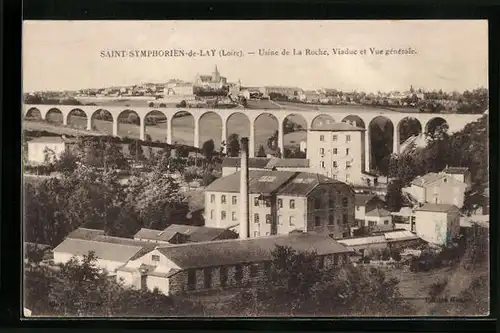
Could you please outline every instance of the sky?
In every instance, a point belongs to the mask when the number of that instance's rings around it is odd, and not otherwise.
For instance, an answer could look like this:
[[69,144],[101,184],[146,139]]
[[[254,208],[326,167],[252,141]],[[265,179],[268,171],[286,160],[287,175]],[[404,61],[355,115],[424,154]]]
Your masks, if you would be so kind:
[[[286,86],[298,86],[305,89],[333,88],[345,91],[362,91],[369,92],[399,90],[408,90],[411,84],[415,88],[463,91],[488,86],[488,24],[486,20],[345,21],[315,21],[23,21],[23,92],[50,90],[72,90],[136,84],[146,82],[166,82],[170,79],[193,81],[196,74],[211,74],[216,64],[221,74],[231,82],[241,81],[242,85],[251,86],[275,85]],[[101,57],[101,51],[122,50],[166,50],[170,49],[197,50],[204,49],[242,50],[244,57],[161,57],[141,58],[121,57]],[[329,52],[329,56],[261,56],[247,54],[261,49],[284,50],[295,49],[323,49]],[[410,48],[415,49],[416,55],[370,55],[370,48],[384,49]],[[334,56],[332,48],[367,50],[367,54]]]

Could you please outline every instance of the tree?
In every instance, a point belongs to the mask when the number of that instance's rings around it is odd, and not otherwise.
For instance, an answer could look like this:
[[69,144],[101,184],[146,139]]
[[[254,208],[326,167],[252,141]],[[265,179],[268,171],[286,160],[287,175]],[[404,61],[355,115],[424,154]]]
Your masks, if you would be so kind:
[[72,172],[76,169],[78,160],[78,157],[69,150],[65,150],[56,160],[54,164],[54,166],[56,171],[65,172]]
[[201,149],[202,153],[205,157],[208,162],[210,162],[215,152],[215,145],[213,139],[211,139],[204,142]]
[[240,150],[239,135],[234,133],[230,135],[229,134],[227,145],[227,152],[228,156],[233,157],[237,157],[239,154]]
[[278,131],[274,131],[276,132],[269,138],[268,138],[267,142],[267,146],[271,151],[275,151],[277,149],[278,145]]
[[387,187],[386,202],[388,207],[390,211],[398,211],[400,210],[402,206],[404,201],[402,193],[402,186],[401,181],[397,180],[390,182]]
[[267,156],[264,148],[261,144],[260,146],[257,154],[257,157],[265,157]]

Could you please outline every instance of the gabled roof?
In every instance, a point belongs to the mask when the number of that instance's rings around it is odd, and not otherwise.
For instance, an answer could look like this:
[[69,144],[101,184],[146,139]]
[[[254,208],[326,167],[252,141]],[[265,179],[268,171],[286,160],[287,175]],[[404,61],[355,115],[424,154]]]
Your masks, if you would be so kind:
[[344,122],[323,122],[319,124],[316,124],[314,128],[311,128],[308,130],[313,131],[365,131],[366,129],[358,127],[356,127]]
[[104,230],[97,229],[79,228],[71,232],[67,237],[68,238],[79,239],[90,240],[94,239],[98,236],[105,235]]
[[165,229],[166,232],[183,234],[188,236],[190,242],[197,242],[210,241],[214,240],[218,237],[225,233],[232,233],[235,239],[237,235],[233,232],[224,228],[216,228],[201,226],[195,226],[185,225],[173,224]]
[[383,201],[381,198],[374,194],[362,194],[356,193],[355,196],[355,205],[358,206],[366,206],[367,203],[373,199],[378,199],[379,201]]
[[87,255],[92,250],[98,258],[106,260],[121,262],[126,262],[144,249],[139,246],[128,245],[89,240],[67,238],[52,251],[55,253],[66,253],[75,256]]
[[444,212],[446,213],[455,210],[459,210],[458,206],[447,204],[437,204],[427,203],[422,206],[418,208],[415,209],[415,211],[421,211],[440,212]]
[[443,172],[441,173],[435,173],[431,172],[423,176],[416,177],[411,183],[411,184],[422,187],[428,186],[436,181],[441,179],[446,178],[446,182],[447,181],[457,184],[459,181],[447,174]]
[[[249,158],[248,161],[248,167],[251,168],[264,169],[267,165],[270,160],[269,158],[256,157],[254,158]],[[222,167],[241,167],[241,158],[237,157],[227,157],[223,159],[222,163]]]
[[448,167],[444,169],[443,172],[449,174],[463,174],[470,170],[466,167]]
[[365,216],[378,217],[383,217],[392,215],[390,213],[390,212],[385,209],[376,207],[378,208],[376,208],[366,213]]
[[319,255],[323,255],[339,253],[347,253],[351,251],[328,236],[309,233],[297,233],[297,234],[273,236],[244,239],[227,240],[207,242],[191,243],[161,248],[157,250],[173,262],[183,269],[209,267],[267,261],[272,259],[271,252],[276,249],[276,245],[288,246],[297,251],[316,251]]
[[280,189],[276,192],[280,195],[299,196],[305,196],[311,191],[318,186],[321,185],[347,186],[347,184],[341,182],[327,177],[319,174],[307,173],[300,173],[293,179]]

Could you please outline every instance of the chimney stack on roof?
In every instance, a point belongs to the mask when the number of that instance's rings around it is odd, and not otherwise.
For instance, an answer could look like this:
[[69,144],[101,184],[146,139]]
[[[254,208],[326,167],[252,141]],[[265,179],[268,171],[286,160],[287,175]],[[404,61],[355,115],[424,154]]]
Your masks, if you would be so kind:
[[244,137],[246,138],[241,138],[241,148],[240,152],[241,160],[240,183],[240,200],[241,204],[240,211],[240,230],[239,235],[240,239],[244,239],[248,238],[250,233],[249,228],[249,181],[248,160],[249,156],[248,149],[248,138]]

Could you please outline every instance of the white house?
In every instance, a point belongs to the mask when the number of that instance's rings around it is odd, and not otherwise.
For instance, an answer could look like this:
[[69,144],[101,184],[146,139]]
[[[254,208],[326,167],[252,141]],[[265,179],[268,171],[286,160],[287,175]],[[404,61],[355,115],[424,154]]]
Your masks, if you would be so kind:
[[49,136],[44,137],[39,137],[32,140],[28,141],[28,162],[31,164],[42,164],[46,162],[46,155],[49,159],[49,162],[51,162],[58,157],[72,145],[76,143],[76,139],[68,138],[64,137]]
[[[99,268],[107,270],[111,275],[119,267],[123,265],[130,260],[132,260],[137,256],[141,256],[152,248],[141,247],[139,243],[132,245],[133,240],[121,239],[123,242],[114,242],[108,241],[106,236],[98,236],[92,240],[71,238],[67,238],[53,250],[54,259],[54,263],[59,264],[64,264],[70,261],[73,256],[80,260],[92,250],[97,257],[97,264]],[[109,238],[114,240],[114,237]],[[126,242],[128,244],[122,244]]]
[[442,204],[432,204],[428,203],[419,208],[415,209],[415,227],[417,235],[426,241],[433,244],[445,246],[458,236],[460,228],[460,213],[459,208],[454,205]]
[[370,211],[365,214],[365,225],[369,227],[382,226],[386,226],[387,228],[392,227],[392,216],[390,212],[383,208],[378,207]]

